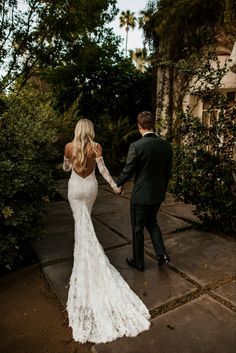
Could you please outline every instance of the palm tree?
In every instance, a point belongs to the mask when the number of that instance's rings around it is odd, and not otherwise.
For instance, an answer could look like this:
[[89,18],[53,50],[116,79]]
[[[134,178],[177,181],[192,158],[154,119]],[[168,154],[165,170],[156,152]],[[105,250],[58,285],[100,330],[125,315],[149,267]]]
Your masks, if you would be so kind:
[[126,32],[126,38],[125,53],[127,56],[128,35],[128,33],[130,28],[134,29],[134,28],[136,24],[136,17],[134,16],[134,12],[130,12],[130,10],[125,10],[127,11],[122,11],[120,17],[120,26],[121,28],[124,27]]

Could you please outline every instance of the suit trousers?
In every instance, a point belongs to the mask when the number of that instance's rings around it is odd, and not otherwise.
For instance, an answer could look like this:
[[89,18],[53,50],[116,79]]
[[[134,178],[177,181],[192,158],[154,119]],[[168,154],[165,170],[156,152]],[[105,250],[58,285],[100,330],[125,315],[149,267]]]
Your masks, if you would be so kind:
[[137,204],[131,202],[130,207],[131,223],[132,227],[133,243],[133,257],[134,261],[137,266],[144,266],[144,226],[148,230],[157,257],[161,255],[167,253],[165,248],[161,231],[156,219],[157,214],[159,209],[161,205],[160,203],[156,204],[146,205],[148,204]]

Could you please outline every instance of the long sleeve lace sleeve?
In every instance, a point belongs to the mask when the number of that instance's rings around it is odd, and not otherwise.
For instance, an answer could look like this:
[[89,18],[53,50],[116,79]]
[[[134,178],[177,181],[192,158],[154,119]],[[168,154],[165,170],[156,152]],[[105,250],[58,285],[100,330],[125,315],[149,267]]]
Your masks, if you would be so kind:
[[66,172],[67,172],[71,171],[72,167],[71,162],[70,164],[70,159],[69,159],[64,156],[63,166],[63,170]]
[[109,184],[114,191],[119,193],[120,189],[117,186],[115,182],[111,176],[104,162],[104,161],[103,157],[99,157],[95,159],[98,167],[98,169],[100,173],[103,177]]

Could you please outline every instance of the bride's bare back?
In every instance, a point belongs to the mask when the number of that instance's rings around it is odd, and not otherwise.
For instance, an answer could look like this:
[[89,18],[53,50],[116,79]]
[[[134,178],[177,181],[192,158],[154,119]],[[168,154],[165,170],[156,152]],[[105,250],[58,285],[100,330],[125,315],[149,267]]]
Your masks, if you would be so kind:
[[[89,143],[86,148],[87,148],[87,156],[86,160],[85,169],[84,170],[79,172],[77,166],[76,168],[76,164],[73,168],[73,169],[77,174],[83,178],[85,178],[89,176],[94,171],[96,162],[96,158],[98,158],[102,156],[102,147],[98,144],[96,144],[96,152],[94,149],[90,143]],[[73,154],[73,142],[71,142],[66,144],[65,149],[65,154],[64,152],[65,157],[69,159],[71,165],[73,164],[76,158]]]

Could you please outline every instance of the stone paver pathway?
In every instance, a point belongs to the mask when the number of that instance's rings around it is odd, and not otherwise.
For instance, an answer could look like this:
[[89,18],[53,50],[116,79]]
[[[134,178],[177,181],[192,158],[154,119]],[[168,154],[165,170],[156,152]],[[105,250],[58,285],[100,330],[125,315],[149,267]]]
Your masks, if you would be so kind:
[[[146,270],[143,274],[128,267],[124,258],[132,255],[131,234],[129,214],[129,200],[132,187],[132,182],[127,183],[125,196],[121,197],[113,194],[110,187],[99,177],[99,193],[92,212],[93,221],[97,236],[111,262],[118,270],[131,287],[149,308],[152,317],[150,330],[134,338],[123,338],[108,344],[93,345],[92,351],[96,353],[236,353],[236,282],[235,273],[236,267],[235,242],[210,233],[194,230],[193,224],[199,220],[192,213],[193,207],[175,201],[172,195],[167,193],[166,201],[162,206],[158,216],[159,223],[165,238],[165,243],[171,258],[171,264],[165,269],[158,268],[151,242],[147,231],[145,235],[145,250]],[[58,182],[58,191],[61,196],[61,201],[52,202],[48,205],[47,216],[45,220],[45,235],[31,243],[41,263],[44,274],[64,305],[67,299],[68,283],[72,268],[73,254],[73,221],[71,211],[67,199],[67,180]]]

